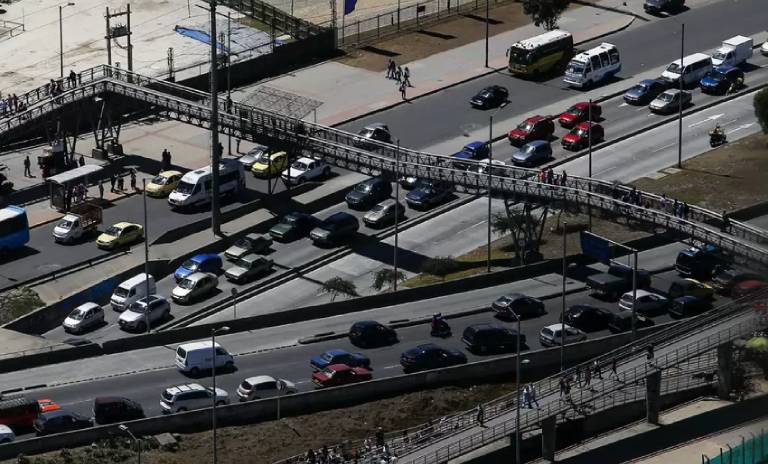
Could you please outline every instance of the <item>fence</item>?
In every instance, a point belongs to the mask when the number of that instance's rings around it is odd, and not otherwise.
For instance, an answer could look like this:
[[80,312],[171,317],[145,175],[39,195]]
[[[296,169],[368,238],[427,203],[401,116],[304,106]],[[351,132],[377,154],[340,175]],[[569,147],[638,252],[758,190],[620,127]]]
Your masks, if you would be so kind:
[[6,20],[0,20],[0,41],[9,39],[13,37],[15,32],[16,36],[25,31],[25,24]]
[[409,30],[415,30],[453,17],[505,3],[512,3],[512,0],[426,0],[399,7],[393,10],[367,18],[348,23],[344,19],[344,14],[340,12],[341,19],[338,23],[338,44],[343,47],[358,46],[388,38]]
[[720,448],[720,454],[711,458],[706,455],[702,455],[702,464],[761,464],[768,461],[768,434],[762,428],[758,436],[750,432],[752,437],[747,440],[743,435],[740,442],[736,446],[726,445],[728,449],[724,450]]
[[229,7],[243,14],[259,21],[274,31],[280,31],[292,37],[297,40],[303,40],[319,34],[323,28],[301,19],[293,16],[260,0],[219,0],[219,4]]

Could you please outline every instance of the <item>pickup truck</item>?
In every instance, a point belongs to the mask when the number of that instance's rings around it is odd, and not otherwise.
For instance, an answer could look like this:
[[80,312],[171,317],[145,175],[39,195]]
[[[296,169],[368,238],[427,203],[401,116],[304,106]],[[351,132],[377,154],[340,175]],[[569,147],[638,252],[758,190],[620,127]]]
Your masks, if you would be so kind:
[[54,241],[62,243],[71,243],[96,230],[97,226],[102,223],[102,208],[96,204],[88,202],[77,205],[60,220],[53,230]]
[[[611,299],[617,299],[624,293],[632,290],[633,284],[632,280],[633,268],[617,263],[612,263],[609,267],[608,272],[591,275],[586,280],[586,285],[592,294],[596,294]],[[637,274],[637,289],[649,288],[651,281],[650,274],[647,270],[638,269]]]

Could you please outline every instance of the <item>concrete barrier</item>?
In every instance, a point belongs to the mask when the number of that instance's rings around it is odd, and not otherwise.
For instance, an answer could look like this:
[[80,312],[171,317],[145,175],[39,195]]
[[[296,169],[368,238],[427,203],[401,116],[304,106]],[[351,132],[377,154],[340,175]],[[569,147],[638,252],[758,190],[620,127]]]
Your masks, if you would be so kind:
[[77,346],[67,346],[63,345],[55,349],[47,350],[40,350],[38,353],[26,354],[19,356],[0,359],[0,373],[9,372],[37,367],[39,366],[64,362],[96,356],[104,354],[101,345],[94,343]]

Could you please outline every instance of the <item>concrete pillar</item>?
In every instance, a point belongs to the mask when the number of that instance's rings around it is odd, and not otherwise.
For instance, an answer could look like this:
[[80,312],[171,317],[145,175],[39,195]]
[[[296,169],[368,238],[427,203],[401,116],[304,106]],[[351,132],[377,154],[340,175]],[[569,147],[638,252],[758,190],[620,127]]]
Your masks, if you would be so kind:
[[733,369],[732,346],[731,342],[726,342],[726,343],[719,345],[717,349],[717,363],[718,384],[717,389],[719,398],[725,400],[729,399],[732,386],[732,373]]
[[646,377],[646,400],[647,422],[654,424],[658,424],[659,420],[659,415],[661,403],[660,391],[661,383],[661,371],[654,371]]
[[541,424],[542,436],[542,458],[551,462],[555,462],[556,442],[556,416],[552,416],[543,420]]

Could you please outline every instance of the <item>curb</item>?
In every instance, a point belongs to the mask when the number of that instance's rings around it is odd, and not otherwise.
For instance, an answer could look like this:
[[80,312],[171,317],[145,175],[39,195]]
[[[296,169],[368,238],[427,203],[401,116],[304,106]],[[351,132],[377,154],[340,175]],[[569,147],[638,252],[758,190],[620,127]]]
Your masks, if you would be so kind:
[[[332,124],[330,127],[338,127],[391,109],[396,107],[437,93],[495,73],[499,73],[507,67],[501,67],[499,68],[491,68],[487,71],[449,84],[440,88],[431,90],[403,101],[399,101],[376,109],[372,111]],[[605,37],[624,30],[631,26],[638,17],[633,14],[625,12],[620,13],[632,17],[632,20],[625,25],[608,32],[602,33],[580,41],[574,44],[574,47]],[[618,93],[621,94],[626,92],[626,89]]]

